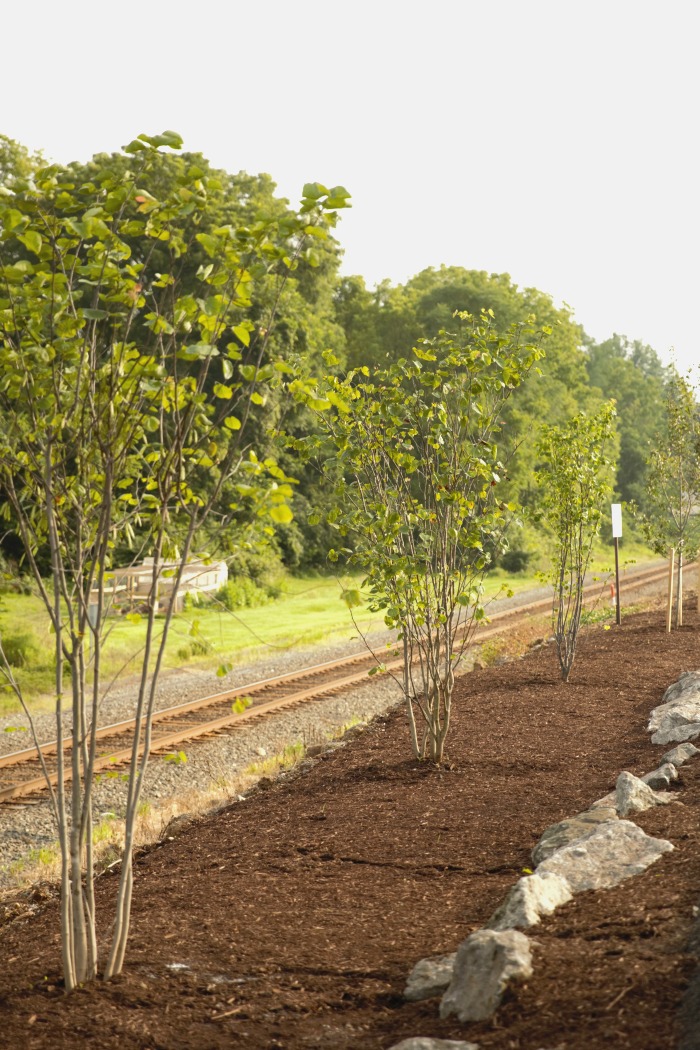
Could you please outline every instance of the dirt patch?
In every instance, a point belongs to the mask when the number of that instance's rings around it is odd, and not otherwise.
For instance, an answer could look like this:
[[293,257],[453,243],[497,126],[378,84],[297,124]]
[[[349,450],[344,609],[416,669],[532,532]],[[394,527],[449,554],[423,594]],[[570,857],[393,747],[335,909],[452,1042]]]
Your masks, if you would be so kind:
[[[562,685],[552,649],[541,649],[516,662],[474,672],[459,681],[448,768],[436,772],[410,761],[404,713],[395,711],[300,776],[289,776],[140,856],[136,865],[132,935],[125,974],[109,984],[99,982],[66,998],[60,989],[56,901],[43,904],[38,914],[7,923],[0,933],[0,951],[5,960],[0,985],[0,1047],[205,1048],[383,1050],[407,1035],[470,1039],[486,1049],[607,1046],[664,1049],[677,1045],[673,1024],[694,960],[685,950],[700,895],[700,763],[683,767],[678,789],[682,803],[641,814],[638,824],[678,846],[643,875],[611,891],[582,894],[536,930],[535,977],[508,997],[492,1022],[467,1026],[437,1018],[437,1000],[407,1005],[400,996],[408,973],[419,957],[451,951],[484,922],[530,862],[530,851],[545,826],[580,811],[611,789],[620,770],[642,773],[651,770],[666,748],[652,746],[644,729],[648,713],[682,671],[699,667],[697,617],[667,638],[660,613],[629,617],[620,629],[590,628],[582,641],[571,683]],[[100,913],[108,923],[116,879],[107,875],[98,882]]]

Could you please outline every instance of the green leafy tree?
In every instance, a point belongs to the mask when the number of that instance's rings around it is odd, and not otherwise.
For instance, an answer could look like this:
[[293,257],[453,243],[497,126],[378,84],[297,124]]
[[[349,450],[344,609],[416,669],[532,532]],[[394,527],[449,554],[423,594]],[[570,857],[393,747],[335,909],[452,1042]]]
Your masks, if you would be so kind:
[[497,331],[491,316],[463,313],[455,320],[461,331],[454,335],[441,331],[434,339],[419,341],[410,359],[402,358],[384,368],[364,366],[341,379],[329,379],[320,393],[297,380],[290,388],[315,411],[332,450],[330,480],[340,476],[335,489],[335,506],[328,519],[347,545],[330,552],[331,561],[342,557],[363,571],[374,610],[382,610],[388,627],[397,628],[405,656],[402,686],[409,721],[414,757],[441,763],[450,723],[455,668],[482,615],[482,579],[489,563],[489,551],[498,547],[512,511],[498,496],[504,469],[496,442],[503,405],[543,354],[537,333],[528,325],[514,325],[505,336]]
[[622,336],[615,335],[599,344],[589,342],[586,347],[586,367],[591,385],[598,388],[606,398],[615,398],[620,449],[615,484],[615,489],[621,500],[636,504],[643,512],[646,505],[646,477],[650,443],[664,427],[667,371],[652,348],[638,341],[631,341]]
[[538,515],[553,537],[553,551],[550,577],[554,590],[553,624],[562,679],[568,681],[575,656],[583,603],[583,589],[594,541],[599,531],[605,500],[612,488],[613,463],[608,453],[614,444],[614,401],[609,401],[592,417],[582,412],[563,425],[542,425],[537,451],[540,458],[536,478],[539,484]]
[[44,163],[41,155],[33,154],[23,145],[0,133],[0,190],[9,188],[16,177],[24,178],[29,176]]
[[681,585],[683,561],[696,558],[700,547],[700,411],[689,379],[676,375],[667,384],[665,422],[652,441],[649,455],[643,527],[648,540],[656,552],[665,557],[672,548],[678,553],[679,575],[678,620],[682,624],[682,600]]
[[345,278],[336,296],[337,317],[346,332],[348,365],[353,368],[396,360],[419,338],[433,338],[440,328],[448,326],[455,311],[466,311],[478,317],[482,310],[493,310],[498,329],[506,335],[511,324],[521,323],[534,314],[538,326],[551,328],[540,376],[524,380],[504,407],[504,432],[510,445],[522,444],[520,453],[511,466],[505,486],[506,498],[528,505],[534,498],[533,472],[535,467],[534,444],[526,440],[544,418],[553,423],[565,421],[580,410],[595,411],[602,399],[599,391],[591,387],[586,371],[586,357],[582,349],[583,333],[567,306],[556,307],[550,296],[534,288],[519,288],[507,274],[494,274],[452,266],[425,269],[397,288],[384,281],[374,292],[367,291],[361,278]]
[[[101,659],[109,609],[110,575],[119,549],[152,557],[151,591],[146,602],[146,639],[134,712],[136,724],[126,803],[126,832],[112,937],[103,971],[108,978],[122,969],[129,928],[133,882],[132,853],[134,825],[148,760],[153,706],[174,604],[157,620],[159,584],[165,571],[176,594],[187,561],[215,509],[221,530],[243,510],[265,530],[290,520],[291,483],[274,459],[256,454],[254,417],[283,382],[291,367],[269,353],[277,302],[311,239],[329,228],[348,193],[308,183],[299,212],[277,211],[245,225],[210,221],[222,211],[221,183],[195,164],[182,167],[160,197],[151,192],[164,148],[180,149],[180,136],[168,131],[159,136],[140,136],[124,149],[129,159],[116,171],[106,165],[84,183],[54,165],[14,181],[11,193],[0,197],[0,483],[6,497],[2,512],[22,539],[25,556],[50,618],[55,642],[58,781],[51,793],[62,857],[61,916],[63,967],[68,991],[97,974],[99,968],[92,859],[92,789],[103,682]],[[267,292],[271,282],[279,291],[256,324],[250,318],[259,287]],[[34,725],[17,682],[0,645],[0,669]],[[70,714],[71,759],[66,769],[64,714]],[[39,558],[49,550],[50,575],[44,579]]]

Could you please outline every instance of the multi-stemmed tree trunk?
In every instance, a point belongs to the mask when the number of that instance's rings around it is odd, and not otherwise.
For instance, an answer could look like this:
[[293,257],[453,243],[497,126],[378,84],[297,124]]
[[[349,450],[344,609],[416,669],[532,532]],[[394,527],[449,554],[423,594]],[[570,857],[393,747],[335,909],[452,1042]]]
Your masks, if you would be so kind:
[[[134,711],[137,725],[128,773],[124,847],[113,931],[103,975],[116,975],[123,965],[131,912],[133,834],[147,766],[156,686],[165,651],[174,603],[159,618],[158,587],[167,561],[172,595],[177,593],[187,561],[213,509],[224,530],[244,503],[250,520],[289,521],[289,481],[271,458],[258,459],[249,443],[253,413],[290,367],[265,359],[275,309],[256,326],[247,315],[257,287],[271,281],[279,290],[294,268],[309,230],[322,237],[348,194],[309,183],[299,214],[287,212],[238,229],[210,221],[220,214],[217,183],[194,167],[159,201],[143,188],[160,147],[180,148],[177,134],[135,139],[126,150],[134,156],[134,171],[119,175],[106,171],[80,187],[57,168],[41,169],[0,200],[0,478],[5,514],[21,537],[28,562],[51,623],[55,643],[58,780],[51,796],[61,850],[61,916],[63,967],[68,991],[96,975],[99,967],[92,857],[93,779],[103,682],[102,653],[108,626],[107,592],[117,544],[153,558],[150,590],[145,600],[146,638]],[[31,714],[0,644],[0,670],[16,693],[34,730]],[[41,572],[46,551],[50,560],[49,578]]]

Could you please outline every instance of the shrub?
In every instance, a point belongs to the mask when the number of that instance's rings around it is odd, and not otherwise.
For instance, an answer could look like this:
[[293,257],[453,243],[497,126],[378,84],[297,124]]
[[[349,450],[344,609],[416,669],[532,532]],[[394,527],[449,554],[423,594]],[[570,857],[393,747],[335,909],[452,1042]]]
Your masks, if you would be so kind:
[[502,568],[506,571],[512,573],[519,573],[525,571],[531,558],[531,553],[521,549],[512,549],[504,553],[500,560]]
[[216,595],[217,600],[229,610],[231,611],[243,608],[250,608],[263,605],[269,602],[273,596],[263,587],[254,580],[248,577],[243,576],[228,580],[220,589]]
[[14,667],[22,668],[26,666],[38,657],[38,648],[34,635],[30,632],[7,632],[3,631],[0,635],[3,650],[8,664]]

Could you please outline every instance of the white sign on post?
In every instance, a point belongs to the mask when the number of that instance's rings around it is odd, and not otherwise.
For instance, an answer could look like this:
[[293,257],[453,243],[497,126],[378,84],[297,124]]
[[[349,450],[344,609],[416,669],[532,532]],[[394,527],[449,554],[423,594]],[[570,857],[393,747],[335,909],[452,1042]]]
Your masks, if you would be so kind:
[[611,504],[612,532],[613,538],[622,538],[622,521],[621,504]]

